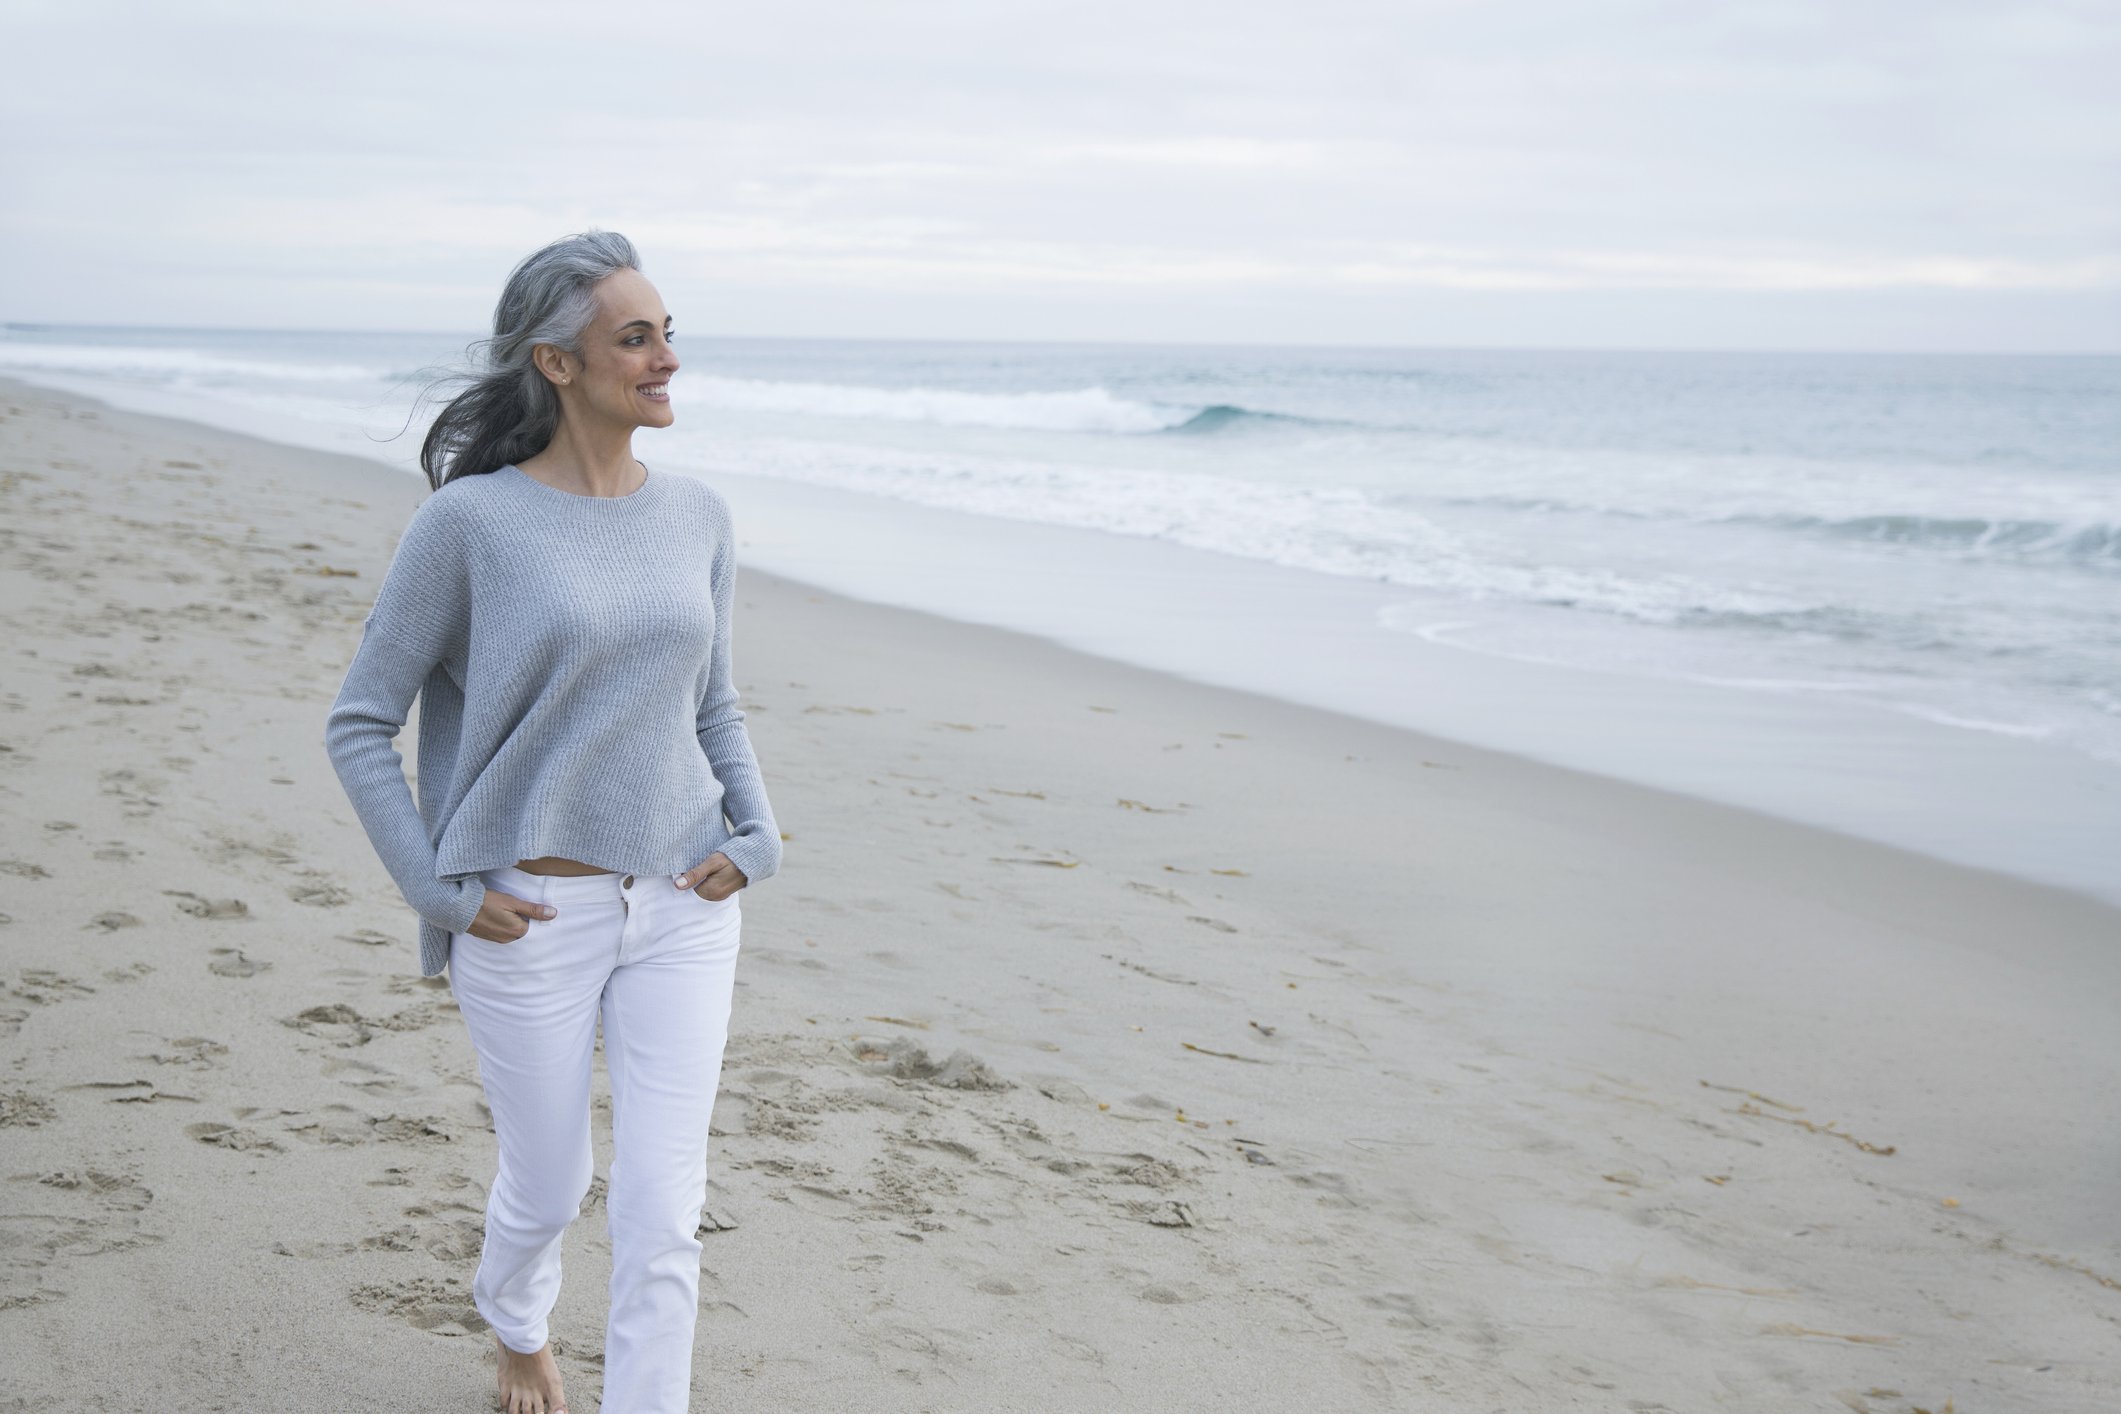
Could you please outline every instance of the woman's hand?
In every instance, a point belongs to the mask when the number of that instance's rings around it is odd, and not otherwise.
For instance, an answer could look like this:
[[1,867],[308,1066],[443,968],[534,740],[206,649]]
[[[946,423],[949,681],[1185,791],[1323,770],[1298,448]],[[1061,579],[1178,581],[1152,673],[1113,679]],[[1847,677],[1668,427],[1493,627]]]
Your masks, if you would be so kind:
[[523,937],[528,930],[528,919],[547,920],[556,916],[556,908],[518,898],[487,888],[478,916],[466,930],[472,936],[496,943],[510,943]]
[[722,853],[718,851],[701,864],[674,878],[675,887],[691,889],[706,901],[719,901],[729,897],[748,884],[748,878]]

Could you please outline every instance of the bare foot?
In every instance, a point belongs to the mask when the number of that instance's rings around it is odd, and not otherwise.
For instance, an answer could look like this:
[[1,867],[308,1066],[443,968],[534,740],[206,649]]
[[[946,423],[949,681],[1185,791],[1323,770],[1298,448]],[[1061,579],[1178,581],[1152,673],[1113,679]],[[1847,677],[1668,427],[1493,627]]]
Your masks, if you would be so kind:
[[561,1377],[548,1342],[535,1353],[523,1354],[511,1350],[496,1336],[496,1344],[499,1357],[498,1395],[496,1408],[507,1414],[567,1414]]

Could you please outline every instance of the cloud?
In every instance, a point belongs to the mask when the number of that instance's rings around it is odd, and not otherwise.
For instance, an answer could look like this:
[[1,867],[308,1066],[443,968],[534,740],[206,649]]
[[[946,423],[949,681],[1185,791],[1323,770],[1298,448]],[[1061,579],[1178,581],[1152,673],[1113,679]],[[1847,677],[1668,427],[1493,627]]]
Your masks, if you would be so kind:
[[[1744,342],[1753,300],[1798,293],[1845,297],[1805,305],[1820,344],[1881,337],[1871,309],[1946,311],[1902,320],[1911,337],[2008,344],[2032,334],[2093,348],[2118,346],[2121,132],[2112,91],[2121,27],[2110,8],[2068,3],[1731,4],[1315,0],[1300,7],[918,0],[888,7],[792,0],[769,7],[629,6],[624,24],[554,3],[415,6],[392,0],[348,10],[217,2],[178,10],[17,4],[6,21],[19,62],[0,98],[11,140],[0,152],[0,317],[207,321],[261,307],[285,324],[477,324],[509,263],[536,243],[592,223],[626,231],[691,292],[770,331],[862,295],[866,331],[931,328],[940,295],[962,289],[962,326],[1030,337],[1061,326],[1054,301],[1093,297],[1112,338],[1173,337],[1243,321],[1258,341],[1370,330],[1434,292],[1512,297],[1521,329],[1551,308],[1553,338],[1579,341],[1583,292],[1654,312],[1660,342]],[[1663,291],[1729,296],[1691,316]],[[2059,316],[2056,292],[2093,296]]]

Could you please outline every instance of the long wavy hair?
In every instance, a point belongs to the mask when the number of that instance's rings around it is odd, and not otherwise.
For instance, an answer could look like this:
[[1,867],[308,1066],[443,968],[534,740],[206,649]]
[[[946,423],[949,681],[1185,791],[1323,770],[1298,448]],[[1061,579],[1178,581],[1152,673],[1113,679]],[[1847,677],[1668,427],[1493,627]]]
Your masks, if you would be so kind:
[[556,240],[522,259],[511,272],[493,312],[493,335],[467,348],[468,370],[444,371],[422,391],[423,405],[443,390],[458,388],[434,419],[423,441],[419,460],[433,490],[460,476],[484,474],[535,455],[551,443],[562,411],[554,388],[532,363],[532,348],[547,343],[580,357],[583,337],[596,312],[593,286],[620,269],[641,269],[635,246],[622,234],[593,229]]

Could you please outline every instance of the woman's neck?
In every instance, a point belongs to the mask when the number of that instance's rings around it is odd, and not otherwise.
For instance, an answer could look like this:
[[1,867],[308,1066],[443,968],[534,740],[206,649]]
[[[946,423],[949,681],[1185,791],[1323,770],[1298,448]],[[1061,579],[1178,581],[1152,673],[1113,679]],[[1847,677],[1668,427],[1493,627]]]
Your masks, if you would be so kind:
[[631,429],[591,429],[574,426],[564,417],[550,442],[542,451],[517,463],[520,468],[551,485],[583,495],[611,497],[627,495],[640,487],[644,471],[631,450]]

